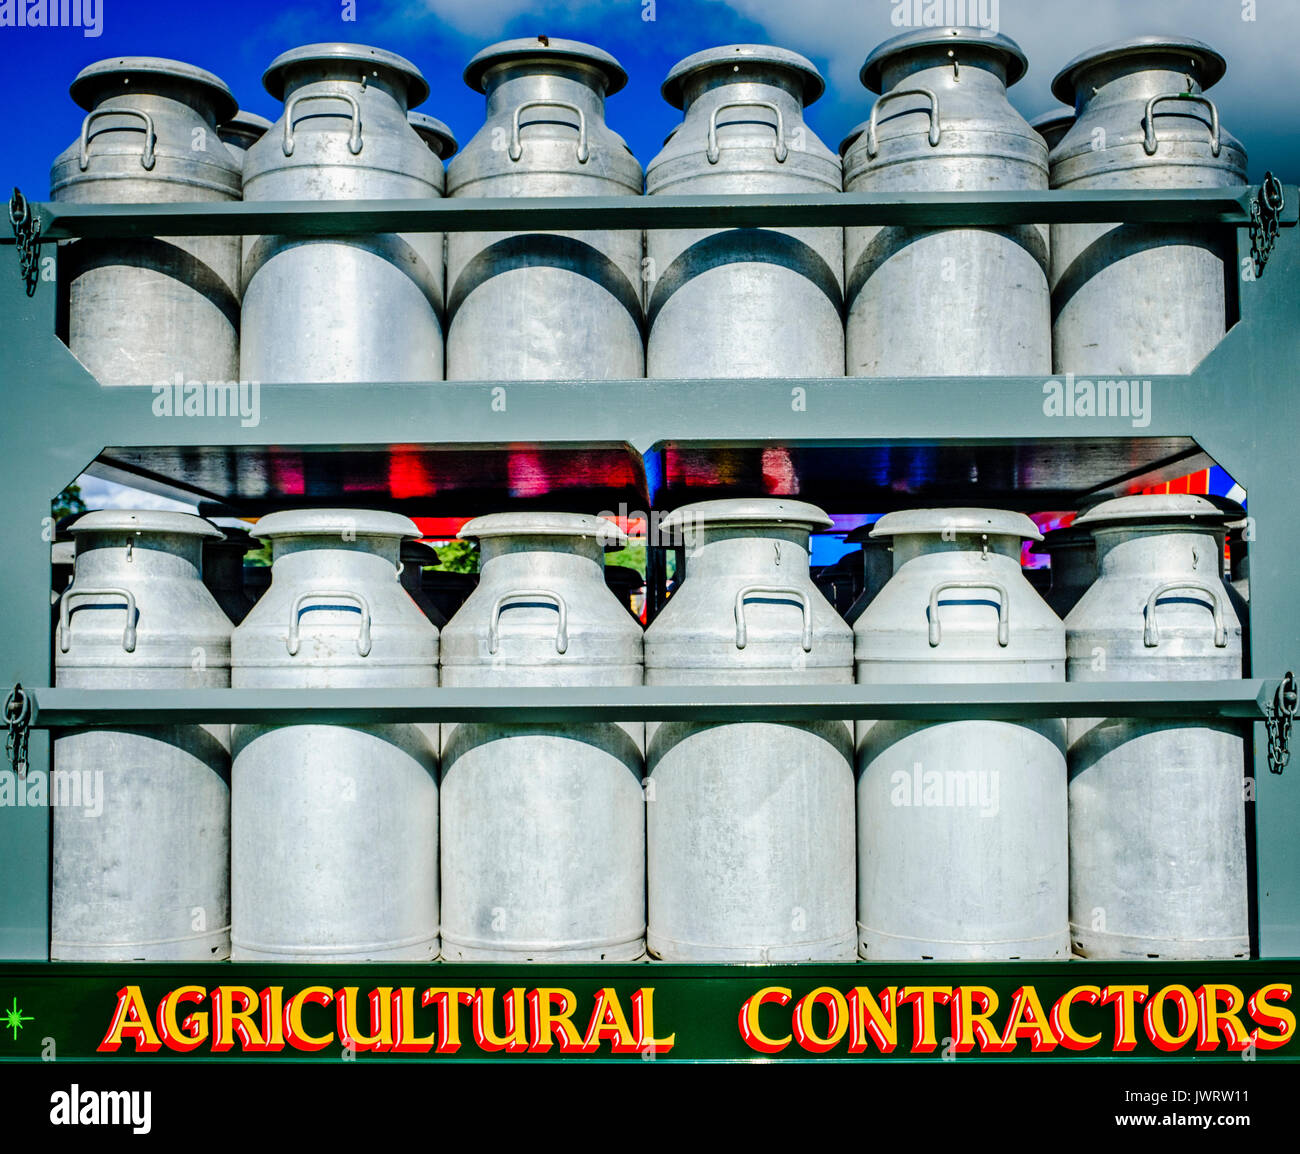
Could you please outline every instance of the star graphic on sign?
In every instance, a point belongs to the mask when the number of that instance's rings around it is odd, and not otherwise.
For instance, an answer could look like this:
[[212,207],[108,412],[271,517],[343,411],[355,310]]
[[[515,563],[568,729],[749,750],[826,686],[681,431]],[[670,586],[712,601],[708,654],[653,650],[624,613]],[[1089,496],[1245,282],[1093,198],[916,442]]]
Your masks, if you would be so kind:
[[18,1031],[24,1022],[34,1020],[32,1016],[22,1014],[18,1006],[15,995],[11,1009],[4,1011],[5,1021],[3,1028],[10,1028],[13,1032],[13,1040],[16,1040]]

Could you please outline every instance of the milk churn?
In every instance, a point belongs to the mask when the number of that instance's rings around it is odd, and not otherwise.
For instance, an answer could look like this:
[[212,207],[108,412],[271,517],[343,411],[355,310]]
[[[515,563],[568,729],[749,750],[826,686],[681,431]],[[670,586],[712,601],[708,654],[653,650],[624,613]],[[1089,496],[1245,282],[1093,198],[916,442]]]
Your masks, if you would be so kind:
[[[843,375],[843,230],[830,228],[654,229],[646,233],[647,377],[814,377]],[[764,45],[738,44],[708,49],[686,57],[671,69],[660,91],[671,105],[684,110],[684,120],[646,170],[648,195],[729,195],[840,192],[841,163],[804,122],[804,108],[821,96],[825,83],[812,62],[792,51]]]
[[71,582],[74,570],[75,545],[71,538],[63,539],[61,532],[51,544],[51,604],[57,606],[62,593]]
[[[1227,329],[1225,277],[1233,276],[1232,237],[1207,225],[1059,224],[1051,228],[1054,362],[1056,373],[1189,373],[1214,346]],[[1088,51],[1067,65],[1053,80],[1053,95],[1077,108],[1077,121],[1050,155],[1052,188],[1087,189],[1211,188],[1244,184],[1247,158],[1243,147],[1220,126],[1217,105],[1204,93],[1224,75],[1225,60],[1205,43],[1182,37],[1143,36]]]
[[[1027,224],[1002,228],[955,228],[863,227],[846,229],[847,369],[850,376],[1005,374],[1037,374],[1050,372],[1050,320],[1046,226]],[[844,157],[844,189],[853,192],[1030,190],[1047,189],[1047,149],[1042,139],[1009,103],[1006,90],[1026,73],[1025,55],[1011,39],[970,28],[940,27],[907,32],[880,45],[869,55],[861,71],[862,84],[879,95],[864,130],[849,146]]]
[[[788,961],[852,959],[854,952],[854,822],[850,724],[841,720],[796,722],[776,718],[725,724],[659,723],[647,725],[648,948],[662,960]],[[782,499],[731,499],[684,506],[662,521],[664,533],[682,532],[687,547],[686,576],[646,633],[646,682],[650,685],[842,685],[851,682],[852,633],[809,578],[810,532],[831,527],[830,518],[810,504]]]
[[[332,237],[246,237],[241,345],[244,377],[265,383],[312,381],[351,382],[440,380],[444,372],[442,327],[443,273],[441,233]],[[408,122],[408,110],[428,96],[428,84],[415,65],[393,53],[357,44],[309,44],[282,54],[268,68],[262,80],[270,95],[286,102],[276,126],[248,150],[244,166],[245,201],[435,198],[443,194],[443,165]]]
[[213,521],[223,533],[221,537],[209,538],[204,541],[202,556],[202,581],[232,623],[238,625],[256,601],[247,590],[244,583],[244,555],[258,546],[249,533],[247,523],[235,518],[220,518]]
[[[229,954],[229,726],[178,724],[64,731],[55,741],[49,802],[53,808],[52,959],[86,961],[196,961],[225,959]],[[170,690],[229,687],[231,625],[200,580],[201,542],[220,536],[218,529],[198,517],[176,512],[106,510],[84,514],[72,526],[76,542],[75,577],[61,598],[55,649],[56,683],[60,688]]]
[[1030,121],[1030,125],[1043,139],[1050,152],[1072,127],[1076,118],[1073,109],[1058,108],[1044,112]]
[[1051,530],[1044,535],[1041,543],[1034,551],[1050,558],[1050,585],[1043,598],[1056,614],[1063,618],[1074,606],[1096,578],[1096,555],[1092,533],[1085,528],[1077,528],[1073,525]]
[[[1225,959],[1249,953],[1245,829],[1245,744],[1242,726],[1221,722],[1122,718],[1069,719],[1071,931],[1075,952],[1093,959]],[[1068,676],[1071,681],[1174,681],[1239,678],[1242,673],[1242,631],[1221,579],[1222,531],[1231,516],[1203,497],[1191,495],[1140,495],[1104,501],[1075,521],[1095,535],[1100,576],[1067,617]]]
[[[236,960],[314,961],[431,960],[438,954],[438,797],[436,779],[436,727],[432,724],[234,726],[231,829],[232,957]],[[253,535],[272,544],[272,584],[234,633],[232,684],[237,688],[417,688],[437,685],[438,632],[414,604],[397,579],[400,541],[419,534],[411,520],[395,514],[363,510],[321,509],[272,513],[258,521]]]
[[1242,519],[1233,522],[1227,526],[1228,530],[1227,545],[1229,556],[1230,583],[1245,604],[1249,602],[1249,538],[1247,534],[1250,519]]
[[408,120],[412,127],[434,154],[444,161],[456,152],[458,144],[451,130],[444,122],[426,114],[411,111],[408,115]]
[[273,126],[268,119],[252,112],[241,110],[218,125],[218,136],[225,143],[236,163],[242,169],[243,160],[248,148],[265,134]]
[[844,616],[849,625],[853,625],[867,607],[892,576],[893,565],[892,552],[889,540],[884,538],[876,539],[870,535],[874,523],[865,525],[849,533],[845,539],[847,543],[856,543],[862,545],[863,577],[863,588]]
[[613,565],[605,565],[604,570],[605,582],[625,609],[635,618],[639,619],[638,603],[643,603],[643,595],[646,582],[645,577],[636,569],[629,566]]
[[[1064,958],[1069,954],[1067,919],[1067,788],[1062,721],[973,719],[947,722],[865,721],[858,724],[859,951],[866,960]],[[857,681],[871,684],[1024,683],[1064,681],[1064,626],[1021,574],[1020,541],[1041,539],[1033,521],[1019,513],[955,507],[890,513],[878,520],[872,535],[893,538],[894,575],[855,624]]]
[[446,619],[424,589],[422,577],[424,567],[438,564],[438,555],[432,547],[419,540],[403,539],[400,550],[400,577],[402,585],[426,617],[439,629],[446,623]]
[[[644,725],[629,723],[468,724],[442,726],[442,852],[444,955],[447,960],[633,960],[645,950],[645,805],[642,788]],[[604,543],[624,539],[613,523],[592,516],[552,513],[500,513],[473,519],[460,534],[481,541],[481,582],[442,633],[442,680],[447,687],[577,686],[630,686],[642,683],[642,631],[607,588],[602,575]]]
[[[67,292],[69,348],[103,385],[153,385],[176,380],[229,381],[239,377],[239,241],[237,237],[189,237],[82,239],[60,248],[60,289]],[[181,62],[153,57],[119,57],[92,64],[76,75],[69,92],[86,113],[79,138],[55,160],[50,174],[52,200],[71,203],[176,202],[226,202],[240,199],[240,166],[219,138],[216,125],[236,112],[236,103],[227,86],[212,73]]]
[[[447,378],[484,380],[637,378],[644,375],[641,297],[642,236],[640,230],[449,234]],[[640,196],[643,171],[623,140],[605,124],[605,99],[626,85],[626,73],[613,57],[594,46],[563,39],[542,37],[499,42],[477,53],[463,73],[467,85],[487,95],[487,121],[448,166],[448,196],[461,197]]]
[[[271,122],[258,114],[241,110],[218,126],[218,134],[229,150],[241,172],[241,189],[242,187],[242,171],[245,155],[248,149],[272,127]],[[242,293],[242,261],[243,237],[237,239],[237,243],[240,247],[241,275],[237,286]]]

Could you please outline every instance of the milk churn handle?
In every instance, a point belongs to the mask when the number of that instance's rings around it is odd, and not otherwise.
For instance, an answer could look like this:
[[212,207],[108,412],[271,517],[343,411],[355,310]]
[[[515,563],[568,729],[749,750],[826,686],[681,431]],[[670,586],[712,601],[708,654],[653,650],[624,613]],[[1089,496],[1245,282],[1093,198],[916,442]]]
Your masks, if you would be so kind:
[[586,164],[590,154],[587,138],[585,116],[581,108],[571,102],[548,99],[536,99],[523,102],[515,108],[512,120],[512,130],[508,153],[511,160],[517,162],[522,155],[520,116],[525,109],[540,106],[558,107],[571,111],[577,116],[579,137],[577,146],[576,157],[579,163]]
[[763,108],[772,112],[775,117],[775,158],[778,163],[784,163],[788,156],[788,148],[785,141],[782,112],[774,102],[755,100],[737,100],[722,103],[715,107],[710,116],[708,127],[706,156],[709,164],[717,164],[720,157],[720,149],[717,133],[717,120],[719,113],[727,109],[745,107]]
[[73,588],[66,589],[60,601],[60,617],[58,633],[60,651],[66,653],[70,650],[71,636],[70,603],[74,597],[116,596],[126,600],[126,624],[123,636],[123,647],[125,652],[135,652],[137,637],[137,608],[134,596],[129,590],[118,588]]
[[88,166],[89,129],[92,122],[99,117],[114,115],[141,117],[145,125],[145,144],[141,159],[143,168],[147,171],[153,169],[155,162],[156,132],[151,116],[144,111],[126,108],[106,108],[90,112],[83,120],[80,139],[79,160],[80,170],[85,171]]
[[526,600],[540,600],[550,602],[556,607],[558,618],[555,644],[557,653],[562,655],[566,652],[568,643],[567,624],[567,604],[561,595],[552,591],[528,589],[512,591],[499,596],[494,603],[489,626],[489,654],[497,654],[500,643],[500,616],[507,602]]
[[930,120],[928,140],[931,147],[938,146],[941,136],[939,102],[936,93],[930,88],[918,86],[905,89],[893,90],[878,97],[872,108],[867,135],[866,148],[868,158],[874,158],[879,150],[877,135],[877,127],[879,111],[884,104],[893,99],[909,96],[925,96],[930,102],[929,116]]
[[305,602],[311,599],[330,598],[356,604],[360,612],[361,622],[356,644],[358,656],[367,657],[372,649],[372,616],[368,601],[362,594],[350,591],[330,590],[311,590],[299,594],[292,603],[287,642],[288,654],[296,656],[300,648],[300,628],[299,621]]
[[1202,593],[1211,599],[1215,632],[1214,643],[1217,648],[1224,648],[1227,644],[1226,632],[1220,596],[1215,590],[1205,583],[1194,581],[1177,581],[1164,584],[1152,592],[1146,604],[1145,610],[1144,645],[1149,648],[1158,646],[1160,641],[1158,626],[1156,620],[1156,602],[1172,590],[1186,590]]
[[1168,100],[1189,101],[1205,105],[1210,113],[1211,147],[1213,157],[1219,156],[1221,149],[1221,139],[1219,117],[1217,108],[1211,99],[1202,95],[1184,92],[1172,92],[1155,95],[1147,101],[1143,125],[1145,131],[1144,148],[1147,155],[1154,155],[1158,149],[1153,112],[1157,103]]
[[734,610],[736,625],[736,648],[743,649],[747,646],[748,634],[744,611],[744,603],[748,598],[763,596],[776,596],[787,597],[800,603],[802,614],[801,645],[805,652],[812,652],[812,623],[811,602],[804,590],[791,586],[750,585],[740,589],[736,596]]
[[338,92],[336,93],[302,93],[291,98],[286,105],[284,117],[284,133],[281,150],[286,157],[293,155],[295,144],[293,129],[293,114],[298,103],[303,100],[331,99],[342,100],[350,104],[352,115],[352,124],[348,144],[351,155],[358,155],[362,150],[363,145],[360,107],[358,101],[351,94]]
[[1009,597],[1005,587],[997,582],[975,580],[967,581],[953,580],[938,583],[931,591],[928,606],[928,638],[930,647],[937,647],[941,640],[941,629],[938,610],[940,593],[954,589],[978,589],[995,591],[999,598],[997,640],[1000,647],[1007,647],[1009,643]]

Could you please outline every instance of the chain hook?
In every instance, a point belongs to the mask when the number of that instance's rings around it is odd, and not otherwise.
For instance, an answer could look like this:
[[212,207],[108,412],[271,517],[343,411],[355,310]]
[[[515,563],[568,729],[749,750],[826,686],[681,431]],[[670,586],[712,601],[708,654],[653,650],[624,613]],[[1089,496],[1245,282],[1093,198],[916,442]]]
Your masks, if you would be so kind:
[[19,258],[21,272],[28,296],[35,294],[39,278],[39,243],[40,221],[37,213],[18,188],[15,187],[9,202],[9,218]]
[[1300,705],[1300,694],[1294,672],[1288,671],[1279,685],[1265,719],[1268,744],[1268,761],[1270,772],[1280,775],[1288,765],[1290,756],[1289,742],[1293,723]]
[[20,683],[15,683],[4,703],[3,718],[7,731],[5,751],[16,776],[21,778],[26,777],[28,736],[33,709],[31,698],[23,689]]
[[1256,278],[1260,277],[1275,244],[1278,233],[1281,213],[1285,205],[1284,189],[1277,177],[1270,171],[1265,174],[1258,193],[1251,201],[1251,221],[1250,226],[1251,256]]

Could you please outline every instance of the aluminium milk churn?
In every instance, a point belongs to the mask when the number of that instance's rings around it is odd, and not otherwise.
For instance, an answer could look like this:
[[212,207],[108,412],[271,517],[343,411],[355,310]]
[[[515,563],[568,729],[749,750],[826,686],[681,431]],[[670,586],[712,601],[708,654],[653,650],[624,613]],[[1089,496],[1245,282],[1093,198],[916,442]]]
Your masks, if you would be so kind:
[[445,624],[447,619],[438,608],[425,589],[423,581],[423,568],[438,564],[438,553],[423,541],[404,539],[401,544],[399,559],[401,583],[415,603],[429,620],[440,630]]
[[892,576],[893,564],[891,544],[888,539],[872,538],[871,533],[874,523],[865,525],[849,533],[845,538],[846,543],[856,543],[862,546],[863,578],[863,589],[843,617],[852,626]]
[[1058,617],[1064,618],[1096,579],[1096,553],[1092,533],[1085,528],[1077,528],[1073,524],[1048,531],[1034,552],[1050,559],[1050,584],[1043,597]]
[[456,152],[458,145],[453,133],[445,123],[432,116],[416,112],[409,112],[407,121],[433,153],[441,159],[445,161]]
[[[996,228],[859,227],[846,229],[846,367],[850,376],[1045,374],[1051,370],[1047,227],[1025,224]],[[863,85],[880,94],[861,133],[849,142],[844,157],[844,190],[851,192],[1035,190],[1047,189],[1047,149],[1042,139],[1009,103],[1005,90],[1026,74],[1027,62],[1019,47],[1007,37],[966,28],[946,27],[911,31],[880,44],[867,58],[860,73]]]
[[244,558],[247,552],[259,548],[248,532],[249,524],[237,518],[214,518],[213,522],[221,531],[222,537],[205,539],[202,554],[202,580],[220,607],[235,626],[241,622],[257,599],[246,588],[244,580]]
[[218,135],[242,170],[243,160],[248,149],[272,127],[271,121],[257,114],[242,109],[218,125]]
[[[443,246],[441,233],[386,234],[334,237],[266,236],[245,238],[241,351],[244,378],[264,382],[440,381],[443,374],[443,339],[440,315],[443,297]],[[443,194],[443,165],[408,122],[408,110],[428,96],[428,84],[415,65],[397,54],[359,44],[329,43],[303,46],[276,57],[262,78],[268,93],[286,103],[280,121],[248,150],[244,166],[244,200],[261,201],[435,198]]]
[[[663,961],[755,961],[850,960],[854,957],[854,823],[850,725],[840,720],[797,722],[776,719],[730,723],[667,722],[647,725],[648,949]],[[646,633],[647,685],[843,685],[851,682],[851,631],[810,579],[809,534],[831,526],[830,518],[810,504],[782,499],[732,499],[686,505],[663,520],[664,532],[682,532],[687,547],[686,576]]]
[[[53,874],[50,947],[53,960],[102,961],[212,961],[229,957],[229,726],[177,724],[70,730],[55,739],[49,803],[53,806]],[[200,580],[202,542],[221,533],[201,518],[177,512],[105,510],[84,514],[71,527],[76,541],[75,577],[61,598],[55,649],[57,686],[75,689],[129,689],[163,691],[229,687],[230,623]]]
[[[1225,333],[1227,320],[1225,277],[1234,277],[1232,235],[1207,225],[1102,224],[1056,224],[1051,227],[1054,365],[1059,374],[1190,373]],[[1217,108],[1205,92],[1225,74],[1225,60],[1214,50],[1194,39],[1143,36],[1088,51],[1067,65],[1053,80],[1053,95],[1077,108],[1077,121],[1051,153],[1051,187],[1063,189],[1141,189],[1210,188],[1244,184],[1247,158],[1242,145],[1221,127]]]
[[1073,109],[1058,108],[1044,112],[1030,121],[1030,126],[1042,137],[1050,152],[1074,124],[1076,117]]
[[[973,719],[947,722],[863,721],[858,726],[859,952],[866,960],[1065,958],[1069,952],[1067,917],[1067,795],[1063,721],[1056,719],[993,720]],[[1032,521],[1020,513],[955,507],[889,513],[877,522],[872,534],[893,539],[894,575],[855,624],[857,681],[876,684],[1026,683],[1064,681],[1064,626],[1021,574],[1021,540],[1041,538]]]
[[[218,126],[218,135],[230,152],[241,173],[241,196],[242,194],[242,172],[245,155],[248,149],[272,127],[271,122],[264,117],[248,111],[241,110]],[[236,241],[240,248],[241,272],[239,287],[242,293],[242,263],[243,237]]]
[[[442,729],[441,816],[444,956],[447,960],[532,961],[634,960],[645,950],[645,804],[642,787],[644,727],[638,720],[621,723],[447,724]],[[471,520],[460,533],[481,543],[481,580],[442,633],[442,680],[449,687],[586,686],[633,686],[642,684],[642,630],[608,589],[602,575],[604,544],[625,539],[613,523],[583,514],[498,513]]]
[[[1069,718],[1071,934],[1076,954],[1104,959],[1227,959],[1249,955],[1245,815],[1245,745],[1243,727],[1225,722],[1126,718]],[[1067,617],[1068,677],[1071,681],[1173,681],[1235,679],[1242,675],[1242,632],[1222,578],[1223,530],[1234,515],[1195,495],[1139,495],[1103,501],[1074,522],[1095,535],[1100,576]]]
[[[553,232],[467,232],[448,235],[447,379],[501,380],[638,378],[644,375],[641,294],[642,237],[640,230]],[[605,99],[625,86],[627,74],[609,53],[576,41],[541,37],[506,41],[486,47],[470,61],[463,76],[470,88],[487,94],[486,122],[447,167],[449,197],[640,196],[643,172],[625,142],[605,124]]]
[[[435,725],[398,723],[359,726],[328,724],[238,725],[233,728],[231,848],[232,956],[236,961],[431,961],[438,953],[438,810]],[[399,542],[419,534],[414,522],[396,514],[363,510],[319,509],[274,513],[262,518],[252,532],[272,546],[271,585],[232,636],[232,684],[237,688],[431,688],[437,685],[438,633],[399,584]]]
[[[60,293],[67,293],[67,345],[103,385],[171,385],[179,373],[187,381],[233,381],[239,378],[239,240],[238,236],[81,239],[60,248]],[[183,62],[153,57],[119,57],[92,64],[79,73],[69,89],[74,100],[87,111],[79,138],[55,160],[50,175],[52,200],[75,203],[124,203],[223,202],[240,200],[240,165],[218,136],[217,124],[235,113],[237,105],[228,87],[213,74]]]
[[[646,232],[647,376],[658,378],[815,377],[843,375],[843,231],[837,227],[817,228],[654,229]],[[769,45],[738,44],[709,49],[686,57],[671,69],[660,91],[671,105],[684,110],[684,119],[646,170],[648,195],[729,195],[840,192],[841,168],[838,156],[823,144],[804,121],[804,107],[819,98],[825,85],[814,64],[799,54]]]

